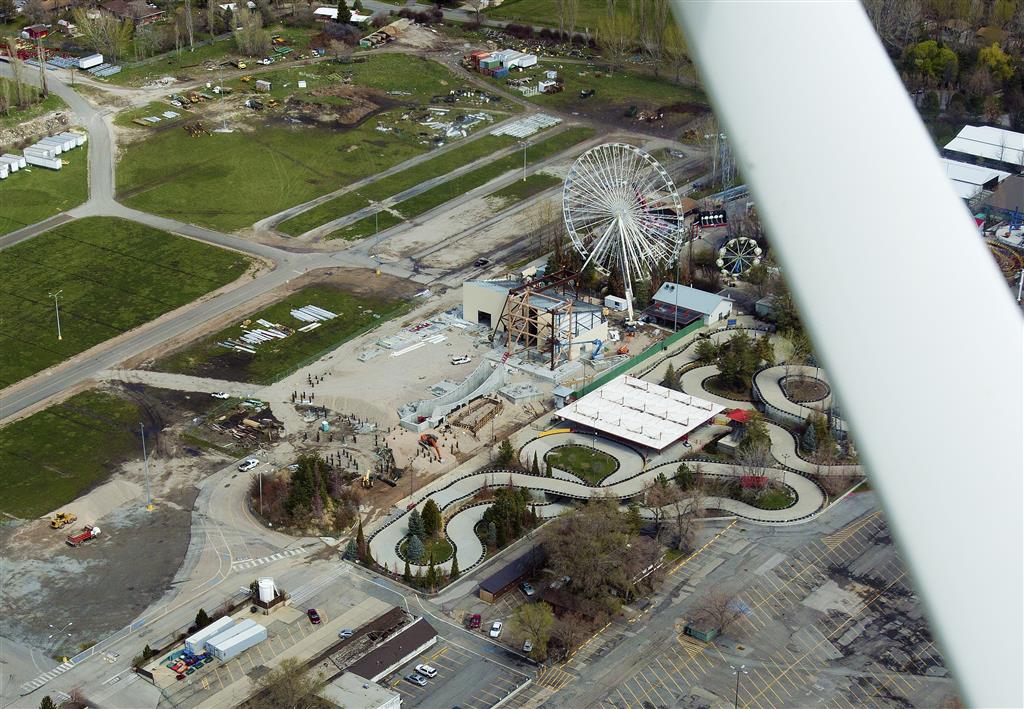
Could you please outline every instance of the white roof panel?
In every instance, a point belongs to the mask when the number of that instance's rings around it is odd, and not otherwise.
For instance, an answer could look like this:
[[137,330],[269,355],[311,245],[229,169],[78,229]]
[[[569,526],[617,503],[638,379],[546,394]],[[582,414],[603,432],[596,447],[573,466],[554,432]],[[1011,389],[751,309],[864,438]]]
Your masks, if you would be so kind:
[[723,406],[627,375],[615,379],[557,412],[559,417],[644,446],[661,450],[698,427],[723,410]]

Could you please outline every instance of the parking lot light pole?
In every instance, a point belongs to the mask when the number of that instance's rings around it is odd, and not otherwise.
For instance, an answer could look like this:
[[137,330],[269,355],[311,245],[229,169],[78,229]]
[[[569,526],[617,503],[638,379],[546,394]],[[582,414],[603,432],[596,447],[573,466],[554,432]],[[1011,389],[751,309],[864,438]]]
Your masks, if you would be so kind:
[[62,293],[62,289],[52,293],[49,293],[49,297],[54,299],[55,306],[56,320],[58,340],[62,340],[59,312],[59,298]]
[[743,664],[738,668],[730,664],[730,667],[736,677],[736,683],[734,699],[734,709],[738,709],[739,705],[738,699],[740,683],[740,678],[742,674],[748,674]]
[[146,511],[153,511],[153,506],[150,484],[149,474],[148,457],[145,442],[145,433],[144,424],[140,421],[140,428],[144,462],[144,469],[146,486],[147,502]]

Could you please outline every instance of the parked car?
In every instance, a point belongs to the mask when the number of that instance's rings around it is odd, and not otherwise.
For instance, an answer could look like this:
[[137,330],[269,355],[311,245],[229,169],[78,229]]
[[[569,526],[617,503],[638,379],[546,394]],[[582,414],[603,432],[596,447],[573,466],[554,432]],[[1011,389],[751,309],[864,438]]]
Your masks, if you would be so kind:
[[409,682],[419,686],[423,687],[427,685],[427,679],[418,673],[408,675],[404,677]]
[[229,395],[225,392],[215,392],[210,394],[212,397],[218,399],[228,399]]
[[437,670],[431,666],[426,664],[418,664],[415,668],[417,673],[424,676],[428,678],[434,678],[437,674]]
[[471,360],[471,355],[460,355],[451,357],[451,365],[460,365],[469,363]]
[[352,637],[354,633],[354,629],[343,629],[338,632],[339,638],[345,639]]
[[490,264],[490,260],[486,258],[479,258],[473,262],[473,266],[479,268],[484,267]]
[[312,625],[321,625],[321,619],[316,609],[311,608],[307,610],[307,615]]
[[260,461],[255,458],[246,458],[242,463],[238,465],[238,470],[241,472],[247,472],[253,469],[259,465]]
[[492,625],[489,632],[489,636],[492,638],[496,638],[500,637],[502,630],[502,621],[495,621]]
[[481,627],[481,614],[474,614],[469,616],[467,622],[467,627],[470,629],[477,629]]
[[527,582],[520,583],[520,588],[527,597],[531,597],[535,595],[535,591],[531,584]]
[[524,643],[522,648],[522,652],[527,654],[533,651],[533,644],[531,640],[527,639]]

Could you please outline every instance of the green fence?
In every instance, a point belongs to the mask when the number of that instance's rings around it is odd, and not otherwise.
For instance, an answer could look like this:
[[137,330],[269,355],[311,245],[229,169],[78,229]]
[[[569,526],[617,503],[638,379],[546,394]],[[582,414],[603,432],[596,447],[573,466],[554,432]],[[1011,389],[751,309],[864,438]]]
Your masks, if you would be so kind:
[[576,398],[580,398],[652,357],[665,351],[681,340],[704,326],[702,321],[698,320],[659,342],[654,344],[639,354],[605,372],[590,383],[575,392]]

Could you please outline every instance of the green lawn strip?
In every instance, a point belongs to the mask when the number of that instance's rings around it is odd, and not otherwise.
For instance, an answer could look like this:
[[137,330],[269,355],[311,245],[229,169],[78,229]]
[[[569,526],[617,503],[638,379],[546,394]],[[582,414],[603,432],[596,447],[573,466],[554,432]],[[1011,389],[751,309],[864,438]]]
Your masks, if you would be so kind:
[[[250,263],[247,257],[135,223],[110,217],[90,217],[70,222],[0,252],[0,310],[4,315],[4,326],[0,331],[0,389],[187,303],[241,276]],[[60,320],[62,339],[57,339],[54,303],[47,294],[60,290]]]
[[[138,125],[133,121],[146,117],[155,116],[161,118],[160,122],[149,126],[155,129],[184,120],[190,120],[195,117],[191,112],[162,101],[155,101],[138,108],[123,111],[116,116],[114,120],[115,125],[133,127]],[[171,111],[179,114],[178,118],[170,119],[164,118],[161,114],[166,111]]]
[[370,121],[348,131],[301,126],[288,127],[268,126],[255,119],[248,128],[230,133],[214,133],[193,138],[182,129],[167,130],[125,147],[117,172],[118,194],[120,199],[132,208],[178,218],[223,231],[240,229],[270,215],[401,163],[425,150],[413,138],[379,133]]
[[355,191],[346,193],[291,218],[278,225],[278,230],[291,235],[298,235],[367,206],[373,201],[380,201],[404,191],[438,175],[442,175],[495,152],[515,142],[510,136],[496,136],[488,135],[456,147],[392,175],[370,183]]
[[141,413],[134,404],[106,392],[87,391],[0,429],[0,485],[5,492],[0,497],[0,511],[19,517],[37,517],[68,503],[104,481],[126,457],[139,449],[138,428]]
[[[446,562],[453,555],[454,549],[450,542],[445,538],[441,537],[435,538],[428,537],[420,540],[423,542],[425,553],[420,563],[424,565],[428,565],[432,552],[435,564]],[[409,541],[409,537],[408,537],[400,544],[399,553],[404,559],[406,554]]]
[[777,488],[772,488],[762,494],[753,504],[756,508],[768,510],[778,510],[785,509],[792,505],[794,501],[793,496],[789,489]]
[[[66,108],[65,102],[55,94],[51,94],[39,102],[22,108],[12,107],[6,115],[0,115],[0,129],[15,127],[35,118],[46,114],[50,112]],[[0,86],[13,105],[17,101],[13,81],[0,78]],[[38,97],[40,90],[33,85],[22,83],[22,90],[33,97]]]
[[363,332],[409,310],[408,301],[358,297],[332,286],[318,285],[305,288],[268,307],[245,318],[254,321],[262,319],[296,329],[305,324],[289,314],[292,309],[308,305],[314,305],[336,313],[339,317],[323,322],[320,327],[308,332],[297,332],[286,338],[263,343],[256,347],[256,354],[234,351],[217,344],[221,340],[236,339],[244,332],[237,323],[181,351],[157,362],[154,368],[162,371],[266,384],[276,381],[308,362]]
[[[555,468],[571,473],[593,485],[597,485],[602,480],[616,470],[619,462],[612,456],[602,451],[584,446],[578,445],[567,445],[553,450],[546,455],[545,461]],[[544,461],[539,461],[542,472],[544,467]],[[524,463],[531,465],[533,461],[524,461]]]
[[[559,27],[558,14],[555,3],[550,0],[506,0],[497,7],[486,9],[485,14],[490,19],[514,22],[522,24],[532,24],[553,27]],[[606,16],[607,0],[579,0],[576,18],[576,31],[582,34],[586,30],[594,33]],[[618,2],[615,7],[616,14],[623,17],[630,17],[630,3]]]
[[0,185],[0,234],[5,234],[37,222],[82,204],[88,198],[88,142],[83,147],[64,153],[59,157],[67,162],[59,171],[30,165],[26,168],[10,174]]
[[561,178],[545,173],[534,173],[527,176],[525,180],[519,180],[488,195],[488,199],[495,199],[499,207],[505,207],[528,198],[562,182]]
[[[585,114],[590,110],[606,110],[611,105],[619,105],[624,112],[630,105],[636,105],[642,110],[668,106],[679,103],[707,107],[707,98],[701,91],[671,83],[670,77],[656,78],[652,76],[624,71],[618,71],[610,75],[600,65],[561,64],[556,60],[544,60],[524,72],[516,74],[516,78],[532,76],[535,81],[542,79],[545,71],[555,69],[563,82],[564,91],[553,94],[544,93],[526,97],[530,102],[567,111],[577,110]],[[581,89],[594,89],[596,94],[586,99],[581,99],[579,93]],[[504,85],[505,79],[491,79],[499,85]]]
[[[510,171],[522,168],[522,156],[516,152],[507,156],[445,182],[393,206],[405,219],[411,219]],[[576,127],[556,134],[527,148],[527,164],[534,164],[563,151],[593,136],[595,130],[585,127]],[[371,215],[331,233],[327,239],[342,238],[348,240],[363,238],[374,233],[374,216]],[[388,214],[388,221],[399,222],[390,212],[378,212],[382,230],[384,214]]]

